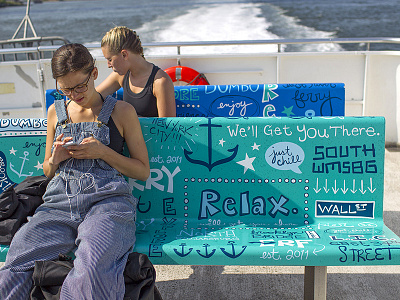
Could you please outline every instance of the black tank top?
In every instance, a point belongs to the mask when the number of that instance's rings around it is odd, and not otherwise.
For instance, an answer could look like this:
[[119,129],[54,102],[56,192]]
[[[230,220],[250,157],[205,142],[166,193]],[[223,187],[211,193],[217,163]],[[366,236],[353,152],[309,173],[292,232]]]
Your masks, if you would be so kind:
[[110,137],[110,144],[107,146],[109,147],[115,151],[120,154],[123,154],[123,152],[125,140],[121,135],[117,127],[114,122],[112,117],[110,117],[108,125],[109,129]]
[[135,93],[131,91],[129,84],[129,79],[130,71],[128,71],[124,77],[123,82],[123,100],[133,105],[137,112],[138,116],[145,117],[158,117],[157,100],[153,93],[153,85],[154,79],[156,74],[160,68],[153,64],[152,72],[143,90],[139,93]]

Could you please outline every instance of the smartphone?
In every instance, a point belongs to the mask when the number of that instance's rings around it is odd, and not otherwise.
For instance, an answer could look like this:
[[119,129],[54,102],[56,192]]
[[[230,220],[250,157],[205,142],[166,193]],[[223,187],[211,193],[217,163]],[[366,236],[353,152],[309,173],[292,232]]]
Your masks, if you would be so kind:
[[72,141],[70,141],[66,142],[63,146],[64,147],[68,147],[74,145],[78,145],[78,144]]

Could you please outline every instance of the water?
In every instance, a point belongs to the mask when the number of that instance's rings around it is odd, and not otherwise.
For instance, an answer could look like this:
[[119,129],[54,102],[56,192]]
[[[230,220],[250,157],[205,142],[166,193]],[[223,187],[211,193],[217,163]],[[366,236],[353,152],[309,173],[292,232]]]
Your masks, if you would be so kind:
[[[400,0],[302,0],[243,1],[235,0],[133,0],[129,1],[105,0],[93,0],[89,1],[79,1],[45,2],[41,4],[31,4],[30,17],[39,36],[62,36],[73,42],[86,43],[99,42],[106,31],[117,25],[124,25],[136,30],[140,35],[142,42],[165,42],[198,41],[296,38],[400,37],[400,19],[398,15]],[[0,8],[0,40],[10,39],[13,35],[25,14],[26,7],[14,7]],[[288,46],[283,50],[288,51],[304,50],[313,51],[340,50],[363,50],[359,45],[314,45]],[[373,45],[373,50],[384,49],[388,45]],[[258,51],[257,47],[245,48],[245,52]],[[264,46],[263,51],[273,51],[272,46]],[[217,47],[212,51],[219,51]]]

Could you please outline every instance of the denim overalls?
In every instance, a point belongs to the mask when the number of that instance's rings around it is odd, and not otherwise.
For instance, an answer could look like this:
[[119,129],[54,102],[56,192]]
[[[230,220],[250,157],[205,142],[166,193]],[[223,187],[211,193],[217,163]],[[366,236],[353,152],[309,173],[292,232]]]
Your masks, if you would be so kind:
[[[132,250],[135,240],[135,220],[137,199],[133,197],[129,185],[121,174],[101,159],[87,159],[83,160],[71,158],[61,163],[56,174],[51,180],[43,197],[44,203],[36,210],[35,215],[14,235],[4,266],[0,272],[0,299],[28,299],[32,283],[32,274],[35,260],[55,260],[59,253],[66,254],[76,249],[74,267],[68,275],[62,287],[60,299],[124,299],[124,283],[123,272],[129,252]],[[69,123],[64,100],[55,101],[58,122],[55,137],[64,132],[64,137],[72,136],[74,141],[79,143],[86,137],[93,136],[107,146],[110,139],[107,124],[117,99],[106,97],[97,122]]]

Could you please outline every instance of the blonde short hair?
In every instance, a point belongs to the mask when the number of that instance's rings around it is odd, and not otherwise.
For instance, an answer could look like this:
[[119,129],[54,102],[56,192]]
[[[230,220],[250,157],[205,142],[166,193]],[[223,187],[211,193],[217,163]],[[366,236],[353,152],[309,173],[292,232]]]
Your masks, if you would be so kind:
[[101,47],[107,46],[110,52],[114,54],[118,54],[123,50],[128,50],[135,54],[139,54],[144,57],[143,50],[139,36],[136,32],[124,26],[117,26],[107,32],[102,39],[101,43]]

